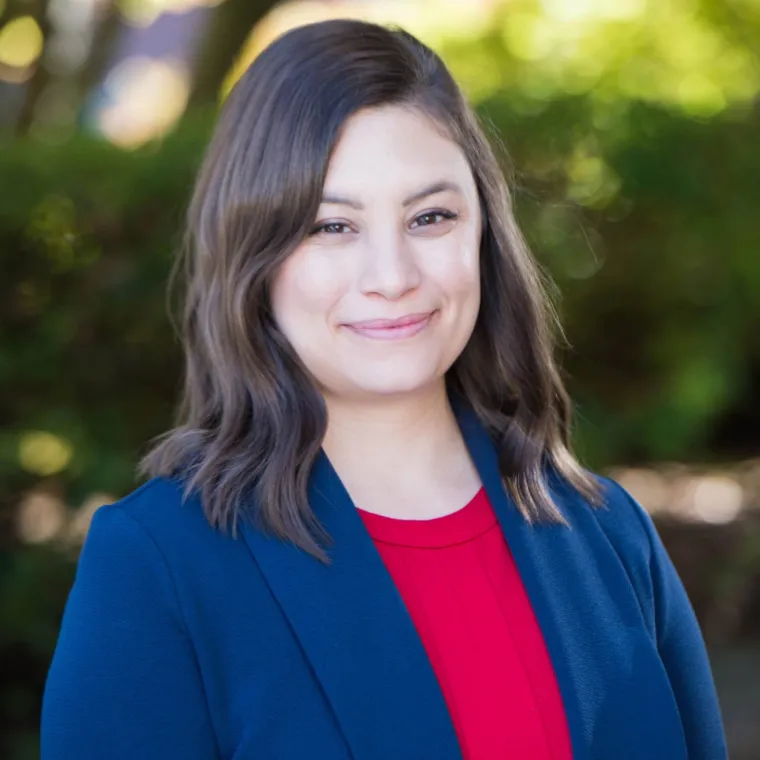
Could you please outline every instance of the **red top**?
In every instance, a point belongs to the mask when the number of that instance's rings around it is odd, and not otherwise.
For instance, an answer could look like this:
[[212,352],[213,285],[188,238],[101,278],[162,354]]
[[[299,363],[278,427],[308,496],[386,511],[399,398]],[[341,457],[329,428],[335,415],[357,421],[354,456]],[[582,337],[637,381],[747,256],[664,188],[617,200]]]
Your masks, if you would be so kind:
[[562,702],[542,635],[512,557],[484,489],[458,512],[430,520],[400,520],[358,510],[404,601],[428,655],[451,714],[465,760],[502,760],[509,757],[537,760],[571,760],[572,755]]

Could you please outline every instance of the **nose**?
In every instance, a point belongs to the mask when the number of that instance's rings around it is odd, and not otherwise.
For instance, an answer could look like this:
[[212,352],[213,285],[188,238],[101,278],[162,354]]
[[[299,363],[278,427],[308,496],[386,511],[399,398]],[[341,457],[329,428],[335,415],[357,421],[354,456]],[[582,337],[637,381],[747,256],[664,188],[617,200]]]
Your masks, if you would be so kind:
[[360,278],[359,289],[365,294],[378,294],[389,300],[395,300],[419,286],[421,281],[421,274],[413,248],[400,234],[385,234],[370,241],[365,252],[365,259]]

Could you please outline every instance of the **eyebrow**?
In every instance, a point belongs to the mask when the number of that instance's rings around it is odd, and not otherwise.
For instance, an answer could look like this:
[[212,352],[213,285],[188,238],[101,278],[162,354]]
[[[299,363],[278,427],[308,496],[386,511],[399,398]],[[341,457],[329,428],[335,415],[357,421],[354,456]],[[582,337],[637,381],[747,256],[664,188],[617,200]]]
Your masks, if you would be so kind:
[[[439,180],[415,192],[403,200],[402,205],[406,207],[426,197],[445,191],[452,191],[464,195],[462,188],[458,183],[448,180]],[[364,209],[364,205],[360,202],[354,199],[347,197],[327,194],[322,197],[322,203],[328,204],[345,205],[358,210]]]

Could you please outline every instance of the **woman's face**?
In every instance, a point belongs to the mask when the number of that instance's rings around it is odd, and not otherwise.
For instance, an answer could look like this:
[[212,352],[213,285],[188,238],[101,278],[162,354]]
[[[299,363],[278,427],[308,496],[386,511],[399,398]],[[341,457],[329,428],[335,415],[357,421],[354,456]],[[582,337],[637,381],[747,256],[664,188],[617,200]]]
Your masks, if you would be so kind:
[[356,399],[420,391],[438,384],[465,346],[473,330],[480,304],[479,251],[481,224],[477,191],[469,165],[458,146],[442,136],[426,117],[398,106],[359,111],[346,123],[329,164],[323,195],[313,231],[283,264],[272,286],[274,319],[326,396]]

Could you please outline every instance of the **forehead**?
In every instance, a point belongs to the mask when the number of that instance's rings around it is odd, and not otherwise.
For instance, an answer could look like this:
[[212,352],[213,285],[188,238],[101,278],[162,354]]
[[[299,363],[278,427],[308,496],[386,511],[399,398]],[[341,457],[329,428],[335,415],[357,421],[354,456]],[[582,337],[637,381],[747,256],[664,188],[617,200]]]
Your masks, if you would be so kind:
[[455,181],[467,190],[474,190],[474,182],[469,164],[461,148],[443,134],[442,129],[428,117],[418,111],[398,106],[386,106],[381,108],[367,109],[358,112],[348,119],[341,132],[329,163],[325,184],[326,191],[368,192],[374,189],[407,189],[424,181],[449,179]]

